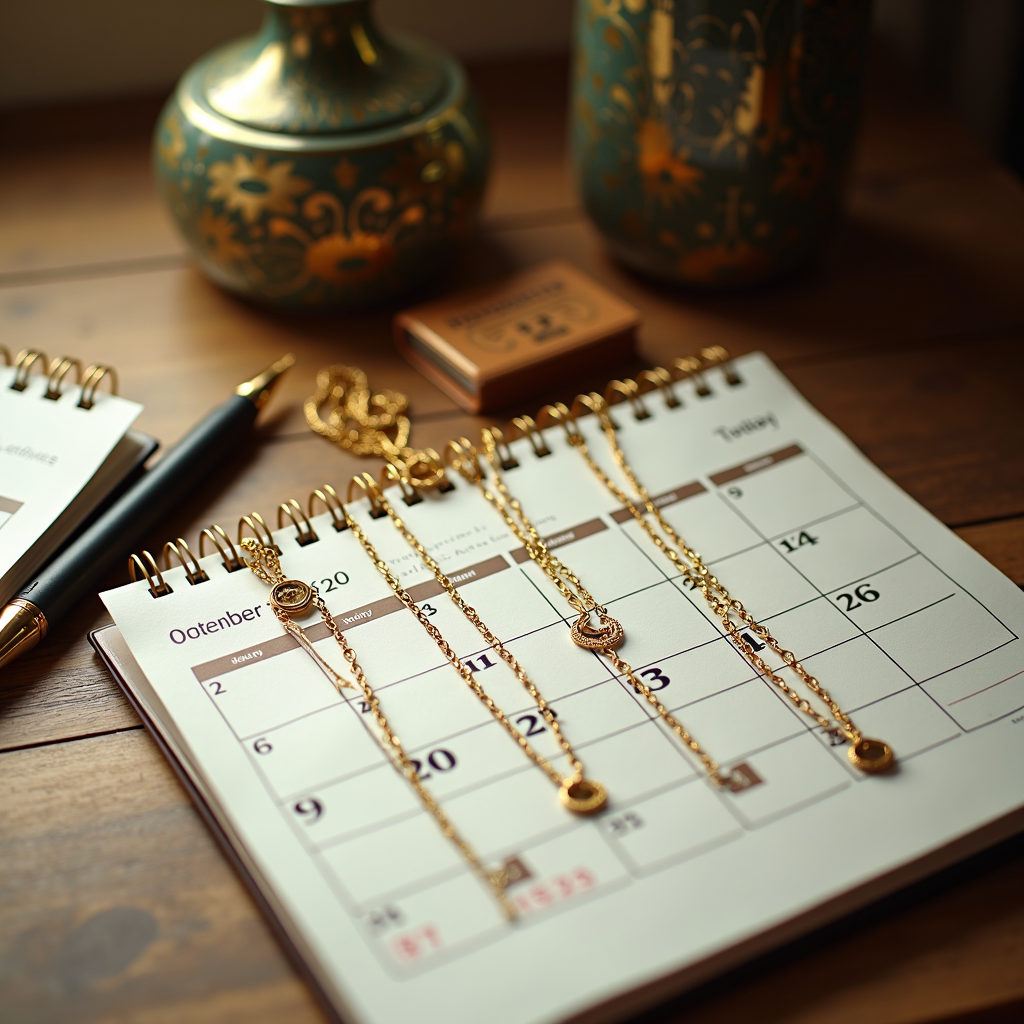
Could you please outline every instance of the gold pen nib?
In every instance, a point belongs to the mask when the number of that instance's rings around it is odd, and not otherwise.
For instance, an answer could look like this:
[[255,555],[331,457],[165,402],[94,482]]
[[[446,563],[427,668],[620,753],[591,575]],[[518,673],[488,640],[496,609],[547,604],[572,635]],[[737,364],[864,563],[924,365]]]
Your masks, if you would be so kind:
[[259,409],[263,407],[280,377],[296,362],[294,354],[288,353],[252,379],[243,383],[236,388],[236,394],[247,398]]

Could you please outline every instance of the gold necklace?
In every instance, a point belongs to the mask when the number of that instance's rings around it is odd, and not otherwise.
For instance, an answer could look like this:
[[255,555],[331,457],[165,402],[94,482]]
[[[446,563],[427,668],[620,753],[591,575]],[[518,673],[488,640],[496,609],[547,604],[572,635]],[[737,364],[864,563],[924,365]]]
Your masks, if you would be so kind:
[[454,844],[479,878],[488,886],[509,919],[516,919],[517,911],[507,894],[508,874],[504,868],[491,872],[485,868],[476,853],[451,822],[437,801],[420,780],[415,766],[389,723],[353,649],[331,615],[317,589],[301,581],[288,579],[283,572],[276,552],[252,538],[245,538],[240,544],[249,557],[245,562],[257,577],[271,585],[269,605],[284,628],[312,658],[339,692],[356,688],[335,670],[315,649],[302,628],[294,619],[304,617],[316,609],[339,646],[384,739],[380,744],[390,762],[405,778],[447,838]]
[[487,626],[476,611],[462,597],[454,585],[394,510],[371,476],[364,474],[352,480],[369,494],[372,503],[385,512],[406,541],[417,553],[456,606],[474,626],[496,654],[506,663],[529,694],[555,737],[572,768],[572,775],[562,776],[546,758],[538,754],[476,679],[472,670],[457,656],[438,629],[403,587],[395,574],[379,554],[358,524],[345,509],[346,522],[369,557],[397,597],[414,615],[433,640],[449,663],[460,675],[472,691],[513,738],[522,750],[558,787],[560,800],[567,809],[581,815],[593,814],[601,810],[607,802],[607,792],[600,782],[585,777],[582,765],[543,696],[514,656]]
[[[444,479],[443,467],[434,449],[418,450],[408,446],[412,422],[406,414],[408,400],[405,394],[389,389],[371,391],[366,373],[358,368],[338,364],[318,370],[316,392],[304,402],[305,417],[310,428],[352,454],[362,457],[382,457],[405,470],[410,486],[422,489],[438,486]],[[328,414],[326,420],[321,413],[325,408]]]
[[[488,487],[480,467],[475,447],[465,438],[450,443],[446,453],[452,465],[467,481],[476,485],[486,499],[497,511],[531,558],[549,578],[579,617],[569,633],[576,646],[596,651],[610,662],[652,706],[673,732],[700,760],[709,778],[717,785],[728,784],[731,774],[721,774],[718,764],[667,709],[647,684],[637,677],[633,669],[613,648],[625,638],[624,628],[594,598],[576,574],[551,552],[517,499],[509,491],[501,474],[497,438],[494,431],[485,428],[482,432],[483,450],[488,462],[495,491]],[[595,630],[589,623],[591,613],[596,613],[601,625]]]
[[[719,618],[729,638],[753,667],[783,692],[796,709],[812,718],[825,730],[834,735],[842,735],[849,741],[848,758],[854,766],[867,773],[884,771],[892,765],[895,757],[890,746],[882,741],[866,738],[818,680],[807,671],[793,653],[782,646],[765,626],[761,625],[710,571],[697,552],[688,546],[664,518],[628,462],[618,440],[617,429],[609,414],[607,401],[595,392],[576,400],[598,416],[613,457],[643,506],[642,512],[626,492],[609,478],[594,460],[576,424],[575,414],[562,404],[545,407],[551,419],[564,425],[571,445],[578,450],[591,471],[626,508],[655,545],[682,573],[685,579],[700,590],[706,603]],[[831,712],[835,725],[773,671],[739,632],[748,629],[760,638]],[[645,516],[652,516],[662,531],[661,537]],[[635,383],[631,390],[627,382],[623,387],[631,392],[637,391]]]

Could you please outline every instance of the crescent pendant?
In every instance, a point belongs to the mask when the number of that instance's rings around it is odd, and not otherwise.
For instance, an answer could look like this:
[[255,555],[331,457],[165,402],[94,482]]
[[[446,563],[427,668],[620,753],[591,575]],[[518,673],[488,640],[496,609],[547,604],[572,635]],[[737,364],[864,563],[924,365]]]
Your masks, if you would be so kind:
[[612,648],[624,639],[624,629],[616,619],[606,615],[600,617],[600,625],[595,628],[590,622],[590,614],[585,611],[573,625],[571,631],[571,638],[576,645],[586,649],[595,650],[600,650]]

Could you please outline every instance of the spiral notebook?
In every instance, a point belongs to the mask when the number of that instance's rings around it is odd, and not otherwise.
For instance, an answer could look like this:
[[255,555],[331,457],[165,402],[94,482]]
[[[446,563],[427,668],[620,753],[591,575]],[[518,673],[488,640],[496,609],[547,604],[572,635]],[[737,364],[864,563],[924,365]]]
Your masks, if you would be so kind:
[[73,533],[156,449],[156,441],[131,429],[143,406],[118,396],[115,371],[103,365],[84,368],[79,360],[67,357],[50,361],[40,352],[27,349],[14,358],[0,347],[0,502],[0,606],[8,600],[57,550]]
[[[892,744],[898,767],[884,776],[858,774],[837,742],[751,670],[706,607],[597,481],[557,427],[513,441],[506,481],[557,553],[626,629],[621,652],[710,753],[731,769],[735,785],[715,787],[647,703],[597,656],[569,643],[570,610],[475,488],[456,477],[450,490],[405,507],[398,489],[388,492],[410,527],[541,688],[591,774],[607,786],[610,806],[594,818],[571,818],[546,778],[474,698],[406,607],[399,603],[351,534],[324,512],[306,522],[287,504],[274,537],[286,575],[315,583],[348,638],[426,784],[487,866],[505,865],[519,919],[512,924],[384,756],[358,693],[344,699],[267,610],[268,587],[244,568],[233,572],[228,532],[207,534],[221,549],[102,596],[115,621],[92,638],[328,1003],[349,1024],[390,1024],[443,1015],[448,1024],[614,1021],[1024,828],[1024,597],[1018,588],[889,481],[797,393],[765,356],[756,353],[677,385],[675,408],[658,392],[614,409],[624,449],[665,516],[738,598],[827,686],[864,732]],[[372,542],[484,686],[541,753],[558,753],[544,720],[386,518],[372,518],[365,500],[350,506]],[[615,471],[594,416],[578,422],[599,462]],[[342,667],[333,638],[307,623],[319,654]]]

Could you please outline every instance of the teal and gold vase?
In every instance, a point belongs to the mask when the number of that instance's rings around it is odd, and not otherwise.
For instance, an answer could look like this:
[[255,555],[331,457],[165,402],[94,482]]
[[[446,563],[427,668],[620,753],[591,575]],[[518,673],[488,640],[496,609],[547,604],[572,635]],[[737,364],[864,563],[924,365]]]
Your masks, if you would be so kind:
[[833,226],[841,209],[855,138],[870,3],[866,0],[578,0],[572,127],[575,169],[585,207],[617,258],[637,270],[666,280],[704,287],[723,287],[757,283],[780,275],[814,255]]
[[285,308],[344,308],[388,298],[424,280],[440,266],[453,241],[473,228],[486,180],[490,154],[485,125],[462,68],[450,57],[425,43],[382,35],[371,17],[370,0],[265,0],[265,18],[259,33],[212,51],[187,70],[159,119],[153,144],[156,175],[164,200],[204,272],[223,287],[250,298]]

